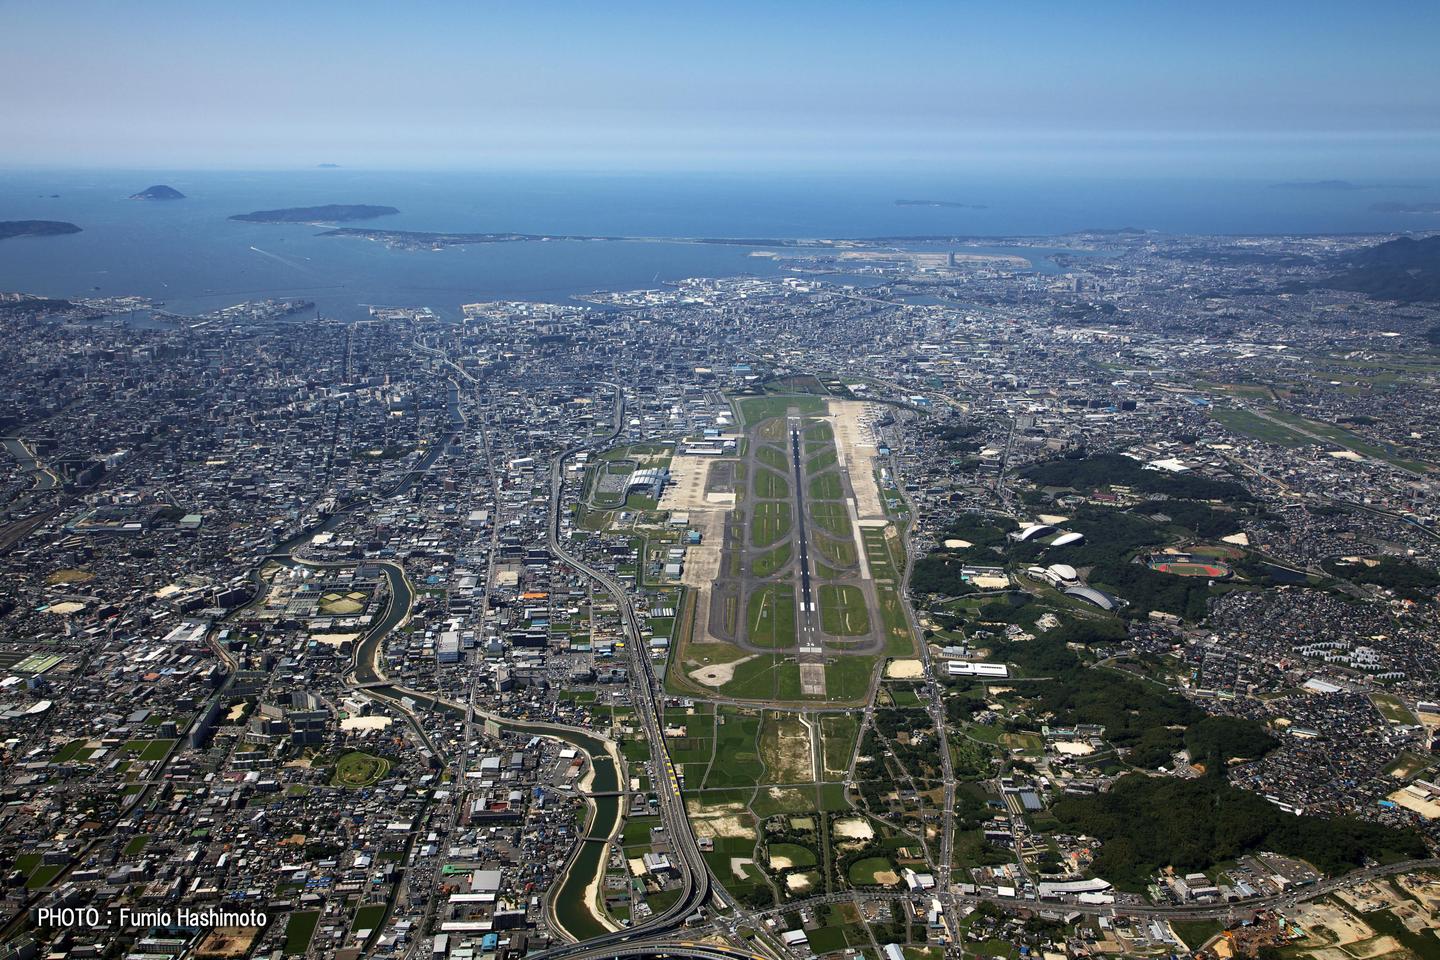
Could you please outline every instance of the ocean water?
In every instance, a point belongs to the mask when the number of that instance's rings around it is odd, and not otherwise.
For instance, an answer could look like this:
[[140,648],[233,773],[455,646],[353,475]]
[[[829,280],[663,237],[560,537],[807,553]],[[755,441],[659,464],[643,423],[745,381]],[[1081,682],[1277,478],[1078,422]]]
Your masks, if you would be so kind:
[[[990,181],[929,177],[381,173],[318,168],[299,172],[0,172],[0,219],[66,219],[84,228],[80,235],[0,241],[0,289],[56,296],[146,295],[181,313],[196,313],[248,299],[296,296],[314,300],[326,315],[361,318],[369,305],[424,305],[453,316],[464,302],[499,299],[559,301],[590,290],[639,288],[692,276],[775,275],[774,261],[750,255],[752,247],[662,242],[677,237],[767,238],[968,236],[979,250],[1011,252],[1006,240],[1051,236],[1082,229],[1136,227],[1172,233],[1370,233],[1440,229],[1440,216],[1375,212],[1374,203],[1433,202],[1440,197],[1440,182],[1397,184],[1352,190],[1286,189],[1264,182],[1180,181]],[[253,210],[327,203],[369,203],[396,206],[401,214],[350,224],[383,229],[647,237],[654,243],[537,242],[471,245],[436,251],[404,251],[357,239],[323,237],[312,226],[239,223],[226,218]],[[150,202],[125,199],[155,182],[168,184],[188,195],[182,201]],[[1041,271],[1053,270],[1042,249],[1023,249]],[[934,201],[967,206],[899,206],[900,199]]]

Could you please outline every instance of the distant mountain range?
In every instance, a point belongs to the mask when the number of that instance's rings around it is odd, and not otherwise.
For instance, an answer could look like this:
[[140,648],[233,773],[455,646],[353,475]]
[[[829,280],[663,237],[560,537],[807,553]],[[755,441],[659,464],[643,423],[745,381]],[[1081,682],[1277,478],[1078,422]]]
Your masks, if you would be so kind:
[[396,207],[358,204],[330,204],[318,206],[287,208],[257,211],[246,214],[233,215],[229,219],[238,221],[268,223],[329,223],[369,219],[400,213]]
[[1440,301],[1440,234],[1420,239],[1404,237],[1361,250],[1344,258],[1342,271],[1313,285],[1322,288],[1354,291],[1378,298],[1406,302]]
[[38,220],[18,220],[16,221],[0,221],[0,239],[65,235],[81,232],[81,228],[72,223],[60,221]]
[[144,190],[133,195],[128,199],[139,200],[171,200],[184,199],[185,195],[172,187],[162,184],[151,186]]

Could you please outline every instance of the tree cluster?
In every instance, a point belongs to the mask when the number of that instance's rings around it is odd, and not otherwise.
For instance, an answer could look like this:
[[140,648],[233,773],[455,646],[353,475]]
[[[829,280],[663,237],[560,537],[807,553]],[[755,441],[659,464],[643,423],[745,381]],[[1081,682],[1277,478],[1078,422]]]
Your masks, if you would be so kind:
[[1154,873],[1167,865],[1183,871],[1199,871],[1255,851],[1271,851],[1305,860],[1328,873],[1363,865],[1368,857],[1425,857],[1425,845],[1415,833],[1347,818],[1327,818],[1289,815],[1256,794],[1234,787],[1216,775],[1187,780],[1130,774],[1118,780],[1108,792],[1093,796],[1060,798],[1052,810],[1071,832],[1097,837],[1103,842],[1093,864],[1095,873],[1130,889],[1141,888]]
[[1120,454],[1100,454],[1079,459],[1055,459],[1031,465],[1020,471],[1020,476],[1041,486],[1068,487],[1087,492],[1119,485],[1147,495],[1160,495],[1176,499],[1219,500],[1229,503],[1253,500],[1246,488],[1237,483],[1217,480],[1190,474],[1147,469],[1139,462]]

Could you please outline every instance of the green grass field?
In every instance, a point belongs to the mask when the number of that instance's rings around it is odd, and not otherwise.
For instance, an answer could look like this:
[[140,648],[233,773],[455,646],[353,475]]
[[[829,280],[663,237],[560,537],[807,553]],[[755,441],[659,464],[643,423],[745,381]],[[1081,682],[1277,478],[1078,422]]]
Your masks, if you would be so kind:
[[809,484],[809,496],[815,500],[840,500],[843,496],[843,489],[838,473],[832,472],[827,472],[813,478]]
[[822,584],[819,588],[819,601],[822,629],[833,636],[862,636],[870,632],[870,620],[864,595],[859,587],[851,585]]
[[773,544],[789,533],[792,521],[792,512],[788,502],[763,502],[754,504],[751,520],[751,544],[757,547],[767,547]]
[[838,566],[845,567],[851,567],[856,565],[858,561],[858,555],[853,540],[839,540],[821,535],[812,535],[812,545],[820,556]]
[[306,952],[317,927],[321,914],[317,910],[293,912],[288,919],[285,930],[284,952],[289,955],[302,955]]
[[706,717],[683,718],[689,735],[684,737],[670,737],[666,739],[667,752],[673,763],[680,764],[708,764],[714,752],[714,742],[711,718]]
[[751,572],[754,577],[769,577],[788,563],[791,557],[792,549],[791,544],[785,543],[771,550],[754,557],[751,562]]
[[174,745],[176,741],[168,739],[164,740],[132,740],[125,743],[124,748],[127,752],[139,753],[138,759],[147,762],[155,762],[163,759]]
[[768,851],[772,864],[776,857],[789,861],[790,867],[797,868],[808,868],[816,865],[818,861],[815,852],[809,848],[792,843],[778,843],[769,845]]
[[705,788],[752,787],[765,781],[765,769],[760,757],[758,747],[761,719],[760,713],[739,708],[721,707],[717,713],[713,759],[704,780]]
[[780,448],[765,443],[757,447],[755,453],[757,459],[762,463],[782,473],[789,471],[789,466],[786,456]]
[[889,859],[882,857],[869,857],[857,861],[850,867],[849,878],[852,883],[865,886],[884,885],[894,885],[886,875],[882,879],[881,875],[889,874],[898,875],[894,865]]
[[775,396],[749,397],[740,400],[738,405],[741,422],[748,427],[768,418],[786,416],[791,407],[796,408],[801,415],[814,415],[822,413],[825,408],[825,399],[812,395],[773,395]]
[[813,955],[822,955],[839,952],[847,946],[846,926],[823,926],[807,932],[810,951]]
[[756,646],[771,648],[789,648],[796,645],[796,604],[793,585],[785,584],[768,585],[751,594],[747,607],[747,621],[748,639]]
[[848,511],[842,502],[822,501],[811,503],[809,507],[811,516],[817,527],[842,539],[847,539],[853,535]]
[[898,592],[892,585],[876,584],[876,594],[886,638],[886,655],[897,657],[913,656],[915,652],[915,638],[910,628],[903,603]]
[[[1405,459],[1353,432],[1337,425],[1310,419],[1276,407],[1266,409],[1266,413],[1277,422],[1273,422],[1247,410],[1215,407],[1211,412],[1212,417],[1230,429],[1245,436],[1283,446],[1295,447],[1309,443],[1322,442],[1332,444],[1370,458],[1384,461],[1400,468],[1414,472],[1423,472],[1426,465],[1422,462]],[[1308,435],[1321,438],[1318,442]]]
[[628,817],[623,827],[621,841],[629,856],[650,849],[652,841],[650,832],[656,827],[663,826],[663,820],[657,816]]
[[391,765],[389,760],[359,751],[353,751],[341,756],[336,763],[331,783],[335,786],[360,787],[372,785],[384,777],[389,770]]
[[758,792],[751,804],[751,808],[756,815],[763,818],[780,814],[813,814],[817,808],[814,789],[808,787],[772,787]]
[[836,465],[839,461],[835,450],[831,448],[817,454],[809,459],[806,464],[806,472],[812,475]]
[[1211,417],[1233,432],[1245,437],[1286,447],[1298,447],[1314,441],[1285,427],[1271,422],[1245,409],[1222,407],[1216,407],[1211,409]]
[[752,479],[752,489],[755,497],[762,500],[783,499],[790,496],[790,485],[788,481],[783,475],[767,469],[758,469]]
[[821,442],[826,442],[833,441],[834,437],[833,431],[829,423],[825,422],[818,422],[807,427],[804,431],[804,437],[806,441]]
[[877,659],[876,657],[860,655],[844,655],[835,657],[825,664],[827,699],[842,701],[852,701],[864,698],[868,691],[870,681]]
[[754,431],[756,436],[760,441],[781,444],[787,439],[787,421],[783,418],[773,418],[762,422]]
[[894,560],[883,530],[874,528],[863,528],[861,538],[872,577],[877,580],[895,580],[897,576]]
[[736,668],[732,679],[721,686],[718,690],[726,696],[750,700],[773,700],[799,699],[799,672],[798,665],[793,658],[777,654],[766,654],[743,661]]
[[386,910],[385,904],[371,903],[358,908],[355,912],[352,924],[352,930],[373,930],[383,921]]
[[1221,932],[1224,928],[1223,922],[1215,920],[1177,920],[1170,923],[1171,927],[1174,932],[1186,945],[1193,952],[1199,950],[1207,940]]
[[1431,757],[1406,750],[1401,752],[1399,756],[1384,768],[1383,772],[1387,775],[1403,781],[1421,773],[1432,765]]
[[1220,563],[1210,564],[1179,562],[1153,561],[1149,566],[1158,572],[1185,577],[1203,577],[1217,579],[1228,577],[1231,572],[1228,566]]
[[34,890],[42,888],[51,883],[64,869],[64,864],[43,864],[36,867],[27,879],[25,885],[27,889]]
[[1373,693],[1370,697],[1376,708],[1388,722],[1403,725],[1419,725],[1418,718],[1395,696],[1382,693]]
[[823,770],[826,776],[847,773],[859,726],[857,715],[850,713],[823,714],[820,721],[820,729],[822,744],[822,758]]

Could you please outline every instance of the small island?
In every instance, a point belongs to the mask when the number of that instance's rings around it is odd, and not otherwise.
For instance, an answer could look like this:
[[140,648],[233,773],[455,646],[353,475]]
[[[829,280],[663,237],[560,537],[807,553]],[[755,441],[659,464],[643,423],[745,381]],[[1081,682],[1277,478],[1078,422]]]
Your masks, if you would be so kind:
[[986,205],[953,201],[926,199],[898,199],[894,201],[896,206],[907,207],[922,207],[960,209],[981,210],[987,209]]
[[246,214],[233,215],[229,219],[238,221],[262,223],[330,223],[369,219],[400,213],[396,207],[358,204],[330,204],[320,206],[287,208],[257,211]]
[[1373,204],[1370,208],[1373,212],[1418,215],[1440,214],[1440,202],[1425,201],[1411,202],[1397,202],[1391,201]]
[[15,221],[0,221],[0,239],[23,237],[57,236],[81,232],[81,228],[72,223],[60,221],[38,220],[19,220]]
[[176,200],[185,198],[184,194],[170,186],[161,184],[162,185],[153,185],[142,191],[130,196],[131,200]]
[[1271,184],[1272,188],[1279,189],[1316,191],[1345,192],[1360,190],[1369,188],[1350,181],[1337,179],[1328,179],[1324,180],[1304,180],[1288,181]]

